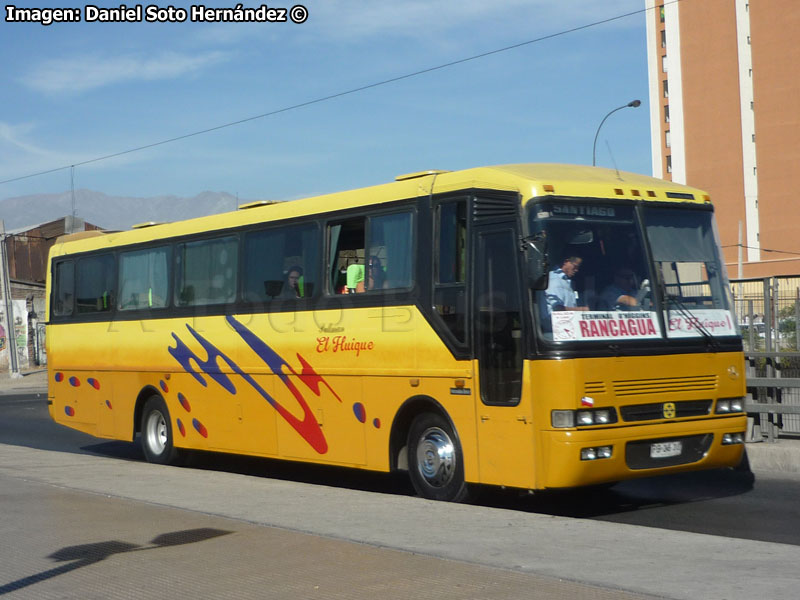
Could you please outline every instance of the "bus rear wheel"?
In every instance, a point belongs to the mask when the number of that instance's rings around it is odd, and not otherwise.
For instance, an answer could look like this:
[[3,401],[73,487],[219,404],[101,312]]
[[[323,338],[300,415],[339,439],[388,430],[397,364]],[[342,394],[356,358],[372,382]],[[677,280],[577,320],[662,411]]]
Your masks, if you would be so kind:
[[468,488],[464,478],[463,454],[458,440],[450,424],[440,415],[433,413],[422,413],[413,421],[409,431],[407,447],[410,479],[417,493],[424,498],[443,501],[462,502],[468,498]]
[[146,402],[142,411],[141,428],[141,444],[146,459],[149,463],[168,465],[177,465],[180,461],[180,452],[174,447],[172,427],[169,412],[163,399],[157,395],[153,395]]

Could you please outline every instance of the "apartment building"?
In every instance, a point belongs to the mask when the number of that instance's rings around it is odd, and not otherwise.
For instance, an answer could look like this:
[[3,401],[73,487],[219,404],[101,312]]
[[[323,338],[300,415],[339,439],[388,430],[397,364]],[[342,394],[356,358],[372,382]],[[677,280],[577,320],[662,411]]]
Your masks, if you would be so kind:
[[725,259],[731,278],[800,275],[800,84],[800,45],[794,35],[800,30],[800,2],[796,0],[647,0],[647,35],[653,175],[709,190],[715,205]]

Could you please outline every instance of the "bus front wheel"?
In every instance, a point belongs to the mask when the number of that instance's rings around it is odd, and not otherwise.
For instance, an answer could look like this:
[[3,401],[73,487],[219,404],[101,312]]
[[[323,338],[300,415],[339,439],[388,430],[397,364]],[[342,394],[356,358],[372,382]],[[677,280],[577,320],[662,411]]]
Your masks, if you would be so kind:
[[151,463],[169,465],[175,465],[179,463],[179,451],[174,447],[171,421],[168,409],[163,399],[159,395],[154,395],[147,400],[142,411],[141,430],[141,445],[147,461]]
[[408,460],[410,479],[419,496],[434,500],[458,502],[465,501],[468,495],[468,489],[464,477],[463,454],[458,440],[450,424],[440,415],[433,413],[424,413],[415,418],[410,428],[408,438]]

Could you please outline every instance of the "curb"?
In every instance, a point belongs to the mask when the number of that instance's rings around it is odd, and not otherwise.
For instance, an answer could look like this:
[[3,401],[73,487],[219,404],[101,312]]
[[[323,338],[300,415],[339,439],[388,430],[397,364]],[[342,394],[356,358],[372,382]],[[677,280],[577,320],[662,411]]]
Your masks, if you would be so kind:
[[[788,473],[800,473],[800,440],[780,438],[774,442],[762,441],[746,443],[746,458],[752,471],[768,471]],[[10,379],[4,382],[0,379],[0,397],[19,395],[47,397],[48,389],[46,384],[34,384],[26,386],[21,379],[15,379],[12,383]],[[36,371],[24,375],[38,373],[42,371]]]
[[48,392],[46,385],[45,387],[19,387],[15,388],[11,387],[10,388],[0,389],[0,397],[4,396],[23,395],[34,395],[46,397]]
[[775,471],[787,473],[800,473],[800,441],[783,439],[773,442],[758,442],[746,444],[747,459],[752,471]]

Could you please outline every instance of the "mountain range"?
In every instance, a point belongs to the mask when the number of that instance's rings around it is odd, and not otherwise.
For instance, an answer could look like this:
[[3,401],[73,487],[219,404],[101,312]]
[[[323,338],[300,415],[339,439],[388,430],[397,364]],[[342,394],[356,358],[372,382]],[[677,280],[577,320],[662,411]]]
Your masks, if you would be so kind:
[[[180,220],[235,210],[237,205],[249,202],[228,193],[205,191],[193,197],[161,196],[144,198],[111,196],[97,191],[82,189],[75,191],[75,215],[104,229],[116,230],[127,229],[136,224],[150,221],[165,222]],[[12,231],[52,221],[72,214],[72,193],[68,191],[63,193],[27,195],[0,200],[0,219],[4,219],[5,231]]]

